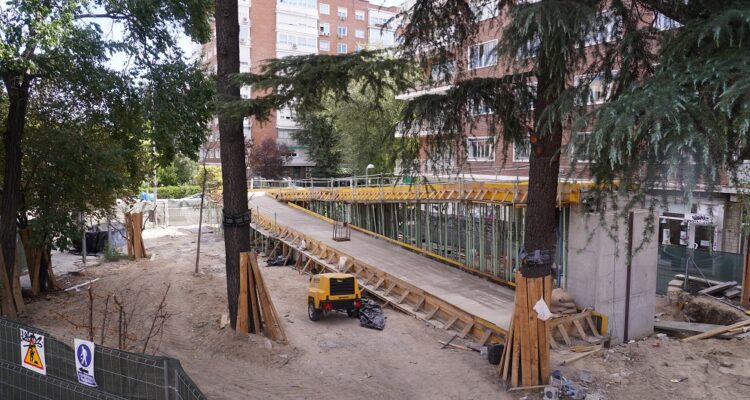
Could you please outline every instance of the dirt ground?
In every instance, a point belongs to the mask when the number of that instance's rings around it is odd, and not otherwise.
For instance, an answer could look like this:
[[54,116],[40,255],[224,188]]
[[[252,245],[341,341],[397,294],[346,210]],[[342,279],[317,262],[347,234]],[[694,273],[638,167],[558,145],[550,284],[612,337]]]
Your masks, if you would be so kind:
[[[226,295],[223,240],[217,233],[203,235],[199,276],[194,275],[196,235],[195,229],[156,228],[144,231],[147,250],[153,259],[134,262],[124,260],[91,266],[63,282],[66,286],[99,278],[93,285],[95,338],[100,344],[103,310],[107,295],[117,295],[128,313],[133,312],[133,322],[129,328],[131,350],[140,351],[152,320],[153,311],[160,301],[168,283],[167,310],[171,315],[165,327],[163,337],[152,340],[149,351],[179,359],[190,376],[210,399],[299,399],[316,398],[339,399],[361,398],[400,399],[492,399],[513,398],[501,389],[495,368],[479,357],[478,353],[449,348],[442,350],[438,341],[450,338],[450,334],[397,311],[386,309],[387,323],[384,331],[365,329],[344,314],[332,315],[317,322],[309,321],[306,312],[306,290],[309,278],[287,267],[263,267],[263,273],[289,340],[289,345],[278,345],[258,336],[238,337],[228,328],[219,329],[220,314],[226,313]],[[52,294],[29,305],[22,321],[42,328],[62,340],[87,336],[88,290]],[[117,346],[117,337],[113,300],[110,300],[105,346]]]
[[[147,250],[153,258],[136,262],[124,260],[93,265],[62,280],[65,287],[99,277],[93,285],[95,338],[101,344],[102,321],[107,295],[116,296],[131,316],[128,346],[132,351],[141,351],[156,308],[168,284],[167,309],[170,315],[162,334],[151,340],[148,352],[177,358],[209,399],[305,399],[310,398],[349,399],[355,396],[364,399],[541,399],[541,390],[507,392],[503,390],[495,368],[479,357],[478,353],[455,349],[441,349],[438,341],[450,338],[450,334],[392,309],[384,309],[388,322],[384,331],[368,330],[342,314],[329,316],[318,322],[307,319],[305,297],[308,278],[287,267],[263,267],[263,273],[289,339],[288,345],[276,344],[258,336],[237,337],[229,328],[219,329],[220,315],[226,312],[226,297],[223,241],[217,233],[206,233],[202,239],[200,273],[194,276],[196,229],[156,228],[144,231]],[[564,376],[577,381],[582,368],[590,370],[594,381],[587,385],[588,399],[743,399],[750,388],[750,348],[747,341],[711,339],[693,343],[682,343],[675,339],[660,339],[653,337],[613,348],[560,367],[554,367],[572,354],[553,353],[553,369],[560,369]],[[28,305],[23,321],[41,328],[64,340],[87,336],[88,290],[53,293]],[[104,345],[118,345],[113,302],[110,296]],[[61,255],[67,265],[71,259]]]

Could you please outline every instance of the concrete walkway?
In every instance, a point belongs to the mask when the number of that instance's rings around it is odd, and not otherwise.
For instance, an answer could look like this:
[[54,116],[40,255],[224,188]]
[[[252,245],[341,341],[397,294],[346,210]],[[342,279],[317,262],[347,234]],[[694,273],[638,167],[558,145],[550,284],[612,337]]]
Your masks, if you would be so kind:
[[332,240],[332,226],[327,222],[307,214],[256,192],[248,202],[253,212],[258,212],[276,220],[278,224],[288,227],[321,241],[331,248],[339,249],[357,259],[421,289],[466,312],[486,320],[505,330],[509,327],[512,316],[514,291],[507,288],[405,249],[399,246],[354,230],[351,231],[351,241],[337,242]]

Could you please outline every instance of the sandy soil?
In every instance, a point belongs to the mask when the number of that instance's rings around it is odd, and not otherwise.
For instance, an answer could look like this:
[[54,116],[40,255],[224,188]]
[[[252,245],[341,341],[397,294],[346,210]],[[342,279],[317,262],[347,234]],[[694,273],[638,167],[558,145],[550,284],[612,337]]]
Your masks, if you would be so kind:
[[[100,277],[93,285],[95,340],[100,343],[104,304],[108,295],[117,295],[132,315],[128,347],[140,352],[154,312],[168,284],[167,309],[171,315],[162,335],[151,341],[148,351],[177,358],[207,396],[212,399],[300,399],[315,398],[338,399],[530,399],[541,398],[541,390],[503,392],[495,369],[473,352],[451,349],[441,350],[437,341],[450,338],[448,333],[393,310],[386,308],[387,326],[383,332],[366,329],[344,315],[333,315],[313,323],[306,317],[305,296],[308,278],[287,267],[263,267],[263,272],[289,339],[289,345],[279,345],[257,336],[237,337],[229,328],[219,329],[219,320],[226,306],[223,242],[217,233],[206,234],[202,243],[200,274],[194,275],[196,229],[156,228],[145,231],[146,246],[153,259],[134,262],[124,260],[89,267],[63,280],[66,286]],[[710,339],[686,344],[673,339],[650,338],[610,349],[558,368],[565,376],[577,381],[582,368],[592,371],[593,383],[586,385],[591,399],[744,399],[750,387],[750,348],[747,341]],[[54,293],[30,304],[22,320],[48,331],[63,340],[87,336],[88,291]],[[112,312],[114,305],[110,299],[105,345],[116,346],[117,332]],[[553,353],[553,367],[573,354]]]
[[[263,272],[289,340],[289,345],[279,345],[257,336],[237,337],[227,328],[219,329],[220,315],[226,312],[226,298],[223,242],[219,234],[207,234],[202,241],[200,275],[194,275],[196,235],[194,229],[156,229],[145,231],[146,246],[153,259],[134,262],[122,260],[90,267],[65,281],[67,286],[100,277],[93,285],[95,338],[100,343],[104,304],[108,295],[116,295],[132,316],[130,350],[141,351],[155,310],[168,284],[167,310],[172,314],[165,327],[163,337],[152,340],[148,351],[180,359],[185,369],[210,399],[291,399],[314,398],[343,399],[357,398],[406,399],[492,399],[513,398],[501,390],[495,369],[474,352],[452,349],[441,350],[438,341],[453,336],[391,309],[386,309],[387,323],[384,332],[359,327],[358,321],[341,314],[329,316],[318,322],[309,321],[306,314],[306,289],[309,279],[288,267],[264,267]],[[48,331],[63,340],[87,336],[88,291],[53,293],[29,305],[23,320]],[[105,342],[109,346],[117,346],[117,328],[114,323],[114,302],[110,300],[108,307],[110,313]]]

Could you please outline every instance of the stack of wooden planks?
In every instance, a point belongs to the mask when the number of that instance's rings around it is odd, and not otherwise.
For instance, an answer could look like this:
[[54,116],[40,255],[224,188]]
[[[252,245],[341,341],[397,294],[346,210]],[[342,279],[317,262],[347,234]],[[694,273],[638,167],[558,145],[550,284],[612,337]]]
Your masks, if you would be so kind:
[[143,213],[128,213],[130,212],[124,214],[127,234],[127,248],[128,256],[133,259],[138,259],[147,257],[142,236],[143,224]]
[[[713,297],[717,297],[722,296],[728,299],[738,298],[740,296],[742,289],[740,285],[734,281],[719,281],[707,279],[693,275],[688,277],[689,285],[692,287],[698,287],[698,295],[709,295]],[[683,287],[685,277],[684,273],[675,275],[675,279],[669,282],[669,286],[674,286]]]
[[543,298],[549,305],[553,283],[550,275],[543,278],[526,278],[518,271],[515,278],[516,286],[514,313],[500,365],[500,373],[504,381],[515,387],[522,386],[527,387],[548,384],[550,375],[549,366],[550,343],[548,342],[547,323],[537,317],[537,313],[533,308],[537,301]]
[[250,333],[250,319],[255,333],[262,333],[271,340],[283,343],[287,343],[287,338],[281,326],[279,317],[266,286],[257,261],[257,254],[253,252],[242,252],[240,256],[240,286],[236,327],[237,332]]

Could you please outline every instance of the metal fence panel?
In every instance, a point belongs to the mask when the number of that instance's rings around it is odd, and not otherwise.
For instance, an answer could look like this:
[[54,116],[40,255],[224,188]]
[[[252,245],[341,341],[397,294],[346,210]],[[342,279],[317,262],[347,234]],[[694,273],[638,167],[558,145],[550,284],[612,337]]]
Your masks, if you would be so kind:
[[[697,250],[688,249],[684,246],[676,245],[659,245],[658,257],[657,293],[666,294],[668,283],[677,274],[683,274],[690,257],[695,264],[689,262],[689,275],[701,277],[701,273],[708,279],[722,281],[731,281],[742,282],[743,258],[742,254],[715,251]],[[696,270],[696,266],[700,271]]]
[[[109,399],[166,400],[178,399],[185,400],[203,400],[205,397],[184,371],[178,361],[167,357],[158,357],[127,352],[96,345],[94,357],[96,367],[94,375],[99,388],[91,388],[77,382],[74,350],[66,344],[57,340],[44,331],[0,317],[0,399],[43,399],[66,400]],[[46,376],[21,367],[20,328],[45,336],[45,345]]]

